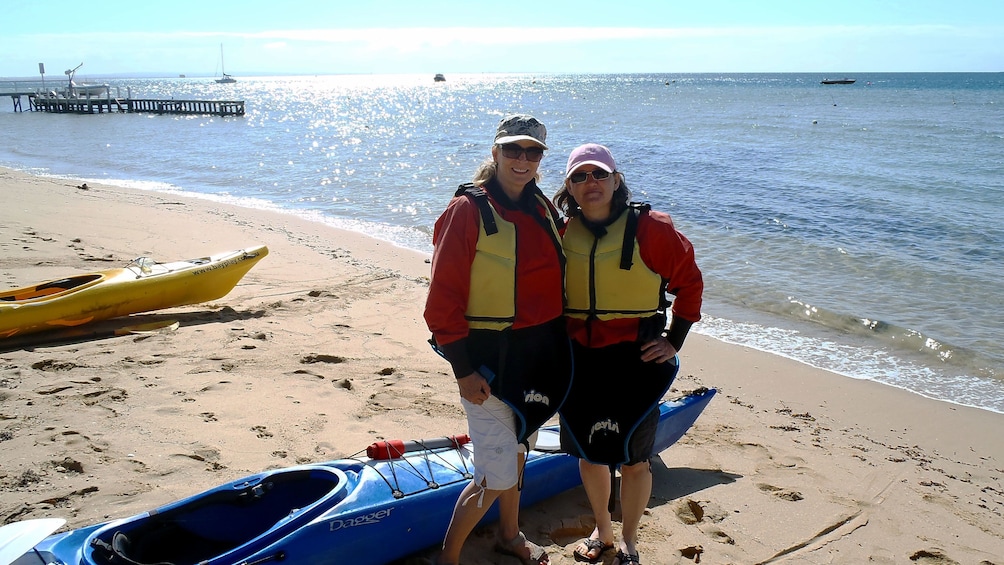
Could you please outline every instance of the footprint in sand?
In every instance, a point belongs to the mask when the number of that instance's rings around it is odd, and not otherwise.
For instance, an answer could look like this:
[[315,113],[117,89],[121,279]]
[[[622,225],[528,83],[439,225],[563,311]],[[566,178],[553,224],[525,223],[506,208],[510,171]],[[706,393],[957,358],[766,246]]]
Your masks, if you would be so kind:
[[680,520],[685,524],[691,525],[696,524],[702,521],[704,516],[704,509],[699,503],[688,498],[687,500],[678,502],[675,513]]
[[712,526],[703,531],[716,542],[728,545],[735,545],[735,540],[721,529],[717,527]]
[[273,437],[273,434],[267,430],[265,426],[258,425],[252,427],[250,431],[256,432],[258,439],[264,439],[268,438]]
[[799,501],[804,499],[804,496],[800,492],[762,483],[757,485],[760,490],[764,492],[770,493],[779,498],[791,501]]
[[50,358],[45,360],[36,362],[30,366],[34,369],[44,371],[68,371],[81,366],[71,362],[51,360]]

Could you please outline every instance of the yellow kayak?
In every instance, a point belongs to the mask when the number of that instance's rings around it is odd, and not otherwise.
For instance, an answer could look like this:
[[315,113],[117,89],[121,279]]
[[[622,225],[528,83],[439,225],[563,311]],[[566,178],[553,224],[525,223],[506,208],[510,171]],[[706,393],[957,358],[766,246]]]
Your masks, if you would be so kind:
[[138,258],[125,267],[77,275],[32,286],[0,292],[0,339],[23,334],[79,325],[126,315],[209,301],[225,296],[257,262],[268,254],[268,248],[263,245],[199,258],[160,264],[147,257]]

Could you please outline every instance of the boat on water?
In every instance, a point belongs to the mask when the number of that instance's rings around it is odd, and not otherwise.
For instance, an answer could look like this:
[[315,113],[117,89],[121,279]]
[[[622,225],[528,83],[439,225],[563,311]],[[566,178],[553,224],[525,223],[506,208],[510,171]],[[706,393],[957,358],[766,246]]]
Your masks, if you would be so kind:
[[[232,481],[182,500],[134,516],[31,540],[31,549],[14,560],[12,565],[203,565],[268,564],[283,561],[296,564],[335,565],[361,560],[377,565],[403,558],[442,541],[460,492],[473,476],[473,449],[465,435],[411,442],[390,441],[373,443],[362,456],[268,471]],[[558,450],[558,426],[541,428],[536,448],[526,456],[521,504],[530,505],[580,485],[577,459]],[[717,391],[703,388],[661,404],[655,449],[658,454],[679,440],[689,430]],[[483,523],[498,520],[497,505],[493,505]]]
[[69,97],[90,98],[107,96],[109,92],[109,84],[79,84],[71,81],[69,88]]
[[445,76],[440,73],[436,73],[434,77],[434,82],[442,82],[446,81]]
[[856,79],[850,78],[845,78],[839,79],[834,79],[824,78],[821,82],[821,84],[852,84],[856,82]]
[[220,49],[220,55],[221,69],[222,77],[215,79],[215,82],[221,84],[230,84],[235,83],[238,81],[230,75],[225,72],[225,69],[223,53],[223,46],[221,42]]
[[109,92],[109,85],[102,83],[77,83],[75,80],[75,73],[83,66],[83,62],[74,68],[64,71],[68,79],[68,86],[61,92],[53,91],[49,93],[50,96],[64,98],[95,98],[108,96]]
[[31,286],[0,291],[0,344],[4,338],[54,329],[78,326],[92,322],[138,313],[215,300],[229,293],[245,274],[268,253],[267,247],[263,245],[192,259],[159,264],[148,257],[141,257],[120,268],[76,275]]

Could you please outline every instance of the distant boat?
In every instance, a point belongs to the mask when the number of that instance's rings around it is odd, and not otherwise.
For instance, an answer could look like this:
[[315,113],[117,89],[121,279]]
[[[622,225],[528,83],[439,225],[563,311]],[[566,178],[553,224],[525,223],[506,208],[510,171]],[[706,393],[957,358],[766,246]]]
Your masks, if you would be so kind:
[[222,77],[215,80],[216,83],[223,84],[228,84],[235,83],[238,81],[230,75],[225,72],[224,60],[223,53],[223,47],[221,42],[220,48],[221,54],[221,67]]
[[851,84],[855,83],[855,79],[851,78],[833,79],[824,78],[821,82],[821,84]]
[[434,81],[437,82],[442,82],[446,81],[445,77],[442,73],[437,73],[434,77]]

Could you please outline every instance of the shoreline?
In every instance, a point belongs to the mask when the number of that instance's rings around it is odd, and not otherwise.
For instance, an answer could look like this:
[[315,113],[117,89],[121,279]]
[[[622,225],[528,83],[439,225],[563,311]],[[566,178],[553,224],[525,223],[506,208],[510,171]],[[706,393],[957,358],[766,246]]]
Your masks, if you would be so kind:
[[[922,354],[907,348],[897,348],[894,340],[877,341],[866,335],[848,336],[835,328],[806,320],[782,316],[774,312],[750,309],[731,303],[717,303],[713,297],[705,297],[705,323],[695,327],[694,331],[721,341],[758,350],[766,354],[784,357],[807,366],[857,380],[867,380],[947,403],[1004,414],[1004,382],[997,378],[980,375],[978,366],[946,368],[932,363],[929,350]],[[409,228],[360,220],[358,228],[348,227],[353,221],[327,216],[315,210],[298,210],[279,207],[268,201],[188,191],[152,181],[136,181],[136,184],[158,186],[162,188],[144,188],[121,181],[103,181],[99,179],[85,179],[92,184],[115,186],[129,190],[195,200],[261,213],[286,216],[330,229],[342,231],[429,258],[432,253],[397,241],[390,234],[399,229],[405,240],[415,241]],[[11,170],[17,173],[78,185],[82,182],[66,175],[39,175]],[[900,334],[910,334],[909,330],[898,328]],[[935,341],[937,351],[945,345]]]
[[[84,191],[65,181],[0,168],[0,280],[6,288],[121,265],[142,254],[165,262],[264,243],[271,251],[229,295],[217,301],[135,317],[182,320],[179,330],[150,336],[126,336],[0,352],[0,431],[6,431],[0,468],[0,516],[3,524],[30,518],[64,517],[70,529],[147,510],[234,478],[266,469],[351,455],[377,439],[436,437],[459,432],[465,424],[447,364],[430,351],[421,314],[428,268],[425,254],[286,214],[252,209],[178,195],[95,184]],[[998,436],[1004,415],[927,398],[883,384],[838,375],[785,358],[692,333],[681,353],[682,367],[675,391],[714,386],[720,393],[686,437],[655,460],[653,498],[643,524],[640,548],[644,563],[693,563],[679,551],[700,544],[702,563],[766,563],[784,557],[812,562],[899,562],[916,557],[931,563],[1004,562],[1004,440]],[[591,529],[584,493],[578,488],[522,511],[526,535],[546,546],[555,564],[571,564],[574,543]],[[471,537],[464,551],[465,563],[494,563],[489,535]],[[692,501],[704,510],[701,521],[686,515]]]

